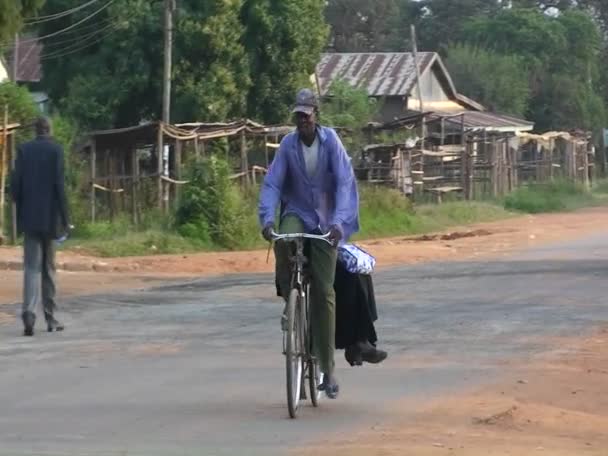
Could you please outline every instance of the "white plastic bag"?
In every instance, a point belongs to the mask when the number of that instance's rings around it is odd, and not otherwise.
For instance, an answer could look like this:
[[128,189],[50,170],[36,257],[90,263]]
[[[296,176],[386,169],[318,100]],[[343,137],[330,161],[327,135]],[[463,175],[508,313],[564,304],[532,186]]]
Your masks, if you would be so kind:
[[359,247],[353,244],[343,244],[338,247],[338,261],[340,261],[350,273],[357,274],[364,274],[368,275],[372,273],[375,267],[376,259],[371,255]]

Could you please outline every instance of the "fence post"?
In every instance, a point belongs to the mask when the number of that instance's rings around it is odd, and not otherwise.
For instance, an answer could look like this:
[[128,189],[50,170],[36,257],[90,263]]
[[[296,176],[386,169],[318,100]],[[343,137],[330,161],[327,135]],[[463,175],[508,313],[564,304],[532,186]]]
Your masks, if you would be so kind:
[[250,184],[250,178],[248,170],[249,166],[248,167],[247,147],[246,134],[244,129],[241,133],[241,172],[245,174],[245,180],[248,185]]
[[157,139],[157,171],[158,175],[157,177],[158,207],[159,211],[163,209],[163,181],[162,177],[163,173],[163,156],[164,152],[163,137],[163,124],[159,122],[158,126]]
[[4,109],[3,126],[2,149],[2,153],[0,157],[0,241],[3,240],[4,234],[4,227],[5,201],[6,197],[5,193],[7,168],[8,142],[8,105],[5,105]]
[[590,188],[589,171],[589,153],[587,149],[587,144],[585,144],[585,145],[581,147],[583,154],[584,180],[584,184],[586,189],[589,190]]
[[137,208],[139,177],[139,163],[137,155],[137,149],[134,145],[131,151],[132,169],[131,196],[132,202],[131,200],[132,218],[133,222],[136,226],[138,223],[138,212]]
[[[175,172],[176,180],[181,181],[182,175],[182,141],[176,138],[175,143]],[[179,184],[175,184],[174,198],[175,198],[174,204],[177,204],[181,190]]]
[[91,178],[90,187],[90,202],[91,222],[94,223],[96,218],[96,187],[95,189],[96,181],[96,139],[97,138],[93,137],[90,147],[90,180]]

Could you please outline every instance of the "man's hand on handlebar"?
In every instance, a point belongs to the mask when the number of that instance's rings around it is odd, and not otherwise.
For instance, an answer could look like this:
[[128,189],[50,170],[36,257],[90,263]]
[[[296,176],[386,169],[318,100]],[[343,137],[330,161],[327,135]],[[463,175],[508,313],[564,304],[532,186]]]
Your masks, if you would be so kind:
[[273,223],[266,225],[262,231],[262,235],[265,240],[269,242],[271,242],[273,239],[274,228],[275,228]]
[[338,227],[334,225],[330,228],[329,233],[329,239],[332,243],[336,247],[342,238],[342,233]]

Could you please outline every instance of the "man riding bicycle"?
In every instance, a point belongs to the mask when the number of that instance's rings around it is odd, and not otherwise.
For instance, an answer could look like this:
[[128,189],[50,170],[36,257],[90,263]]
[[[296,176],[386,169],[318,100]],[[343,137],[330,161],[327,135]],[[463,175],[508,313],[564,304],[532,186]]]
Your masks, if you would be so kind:
[[[298,92],[293,112],[297,130],[283,138],[261,189],[259,208],[259,217],[265,239],[271,241],[273,232],[276,212],[280,202],[280,233],[330,234],[333,246],[319,240],[311,240],[309,255],[311,279],[311,307],[314,353],[319,361],[323,379],[319,389],[324,391],[332,399],[337,397],[339,387],[334,374],[335,328],[335,299],[334,282],[336,267],[338,242],[346,240],[359,229],[358,216],[358,193],[350,158],[336,132],[317,123],[318,105],[316,97],[310,89],[303,89]],[[277,282],[282,296],[287,301],[290,288],[290,278],[289,247],[283,243],[276,243],[275,248]]]

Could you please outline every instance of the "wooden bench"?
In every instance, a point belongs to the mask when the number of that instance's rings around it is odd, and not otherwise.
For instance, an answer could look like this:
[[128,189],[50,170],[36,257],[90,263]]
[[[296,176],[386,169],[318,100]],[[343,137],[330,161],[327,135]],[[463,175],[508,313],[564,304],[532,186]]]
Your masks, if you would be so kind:
[[437,203],[441,204],[443,201],[443,196],[447,194],[456,192],[461,193],[463,190],[463,188],[458,186],[440,186],[442,187],[426,188],[424,190],[434,195],[435,195],[437,199]]

